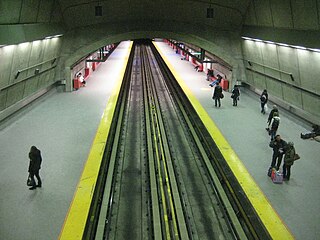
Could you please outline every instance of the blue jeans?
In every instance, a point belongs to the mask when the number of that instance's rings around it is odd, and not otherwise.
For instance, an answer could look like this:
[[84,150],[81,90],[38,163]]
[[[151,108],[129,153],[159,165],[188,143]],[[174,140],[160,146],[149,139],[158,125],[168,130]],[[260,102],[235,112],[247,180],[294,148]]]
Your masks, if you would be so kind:
[[[273,152],[272,160],[271,164],[271,168],[275,168],[275,166],[277,170],[279,170],[282,160],[284,154],[283,153]],[[277,161],[277,165],[276,163]]]

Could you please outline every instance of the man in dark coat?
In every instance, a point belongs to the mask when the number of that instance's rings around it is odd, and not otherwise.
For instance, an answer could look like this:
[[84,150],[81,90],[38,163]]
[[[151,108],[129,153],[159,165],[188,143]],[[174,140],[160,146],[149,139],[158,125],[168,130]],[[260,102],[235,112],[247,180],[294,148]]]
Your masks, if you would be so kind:
[[[275,168],[276,166],[276,170],[279,170],[286,147],[287,144],[283,139],[282,140],[280,135],[276,135],[274,140],[271,141],[269,145],[272,149],[273,147],[273,153],[271,165],[270,169],[271,168]],[[277,165],[276,163],[277,160]]]
[[240,92],[239,88],[235,85],[232,91],[232,93],[231,97],[233,100],[233,106],[237,106],[237,101],[239,100]]
[[214,89],[214,91],[212,99],[216,100],[215,101],[215,107],[217,107],[217,101],[220,108],[221,107],[221,103],[220,100],[222,97],[222,87],[218,84],[220,83],[217,83]]
[[[40,187],[42,186],[42,182],[40,177],[39,175],[39,171],[41,167],[41,165],[42,159],[40,150],[38,149],[34,146],[32,146],[29,153],[29,158],[30,160],[29,167],[28,171],[31,179],[32,185],[32,187],[28,189],[33,190],[37,188],[35,187]],[[38,185],[36,185],[34,177],[35,175],[38,181]]]

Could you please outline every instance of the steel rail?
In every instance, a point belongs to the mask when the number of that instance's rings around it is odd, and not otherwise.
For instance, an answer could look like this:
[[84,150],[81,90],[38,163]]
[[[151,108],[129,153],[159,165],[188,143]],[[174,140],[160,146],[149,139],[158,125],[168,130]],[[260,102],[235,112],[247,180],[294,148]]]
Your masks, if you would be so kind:
[[[232,177],[230,174],[230,170],[226,169],[227,168],[223,163],[223,159],[218,159],[217,155],[221,158],[220,153],[218,149],[215,145],[212,139],[206,135],[205,126],[202,126],[200,118],[194,112],[189,100],[184,98],[182,91],[179,85],[173,80],[174,78],[159,54],[156,54],[156,57],[159,62],[164,70],[168,80],[167,82],[169,86],[170,85],[173,92],[172,94],[178,97],[181,101],[185,109],[189,109],[187,114],[193,123],[198,122],[198,125],[193,124],[194,128],[195,128],[197,133],[200,137],[200,140],[205,148],[206,153],[210,157],[210,161],[213,165],[216,173],[218,173],[220,181],[230,199],[232,199],[232,205],[234,209],[239,211],[237,215],[239,219],[242,219],[241,224],[244,229],[247,228],[246,232],[248,237],[255,239],[269,239],[270,237],[263,226],[261,226],[261,222],[255,214],[255,212],[252,206],[248,201],[248,199],[239,192],[235,190],[235,187],[239,188],[239,186],[235,183],[234,179],[230,180]],[[246,210],[244,209],[243,205],[246,205]],[[226,171],[228,171],[228,175],[227,177]]]
[[[160,73],[158,79],[155,78],[151,72],[150,80],[152,92],[155,100],[156,98],[155,105],[156,105],[155,109],[157,116],[157,123],[159,130],[158,132],[161,145],[162,151],[163,160],[164,168],[166,176],[167,188],[171,210],[173,212],[172,217],[175,234],[175,238],[181,237],[181,239],[185,239],[189,238],[182,206],[181,201],[179,194],[178,185],[176,179],[170,152],[169,149],[169,145],[163,120],[158,92],[155,85],[155,81],[164,81]],[[147,50],[149,58],[148,65],[154,58],[153,54],[149,46]],[[157,65],[156,69],[159,69],[159,66]]]

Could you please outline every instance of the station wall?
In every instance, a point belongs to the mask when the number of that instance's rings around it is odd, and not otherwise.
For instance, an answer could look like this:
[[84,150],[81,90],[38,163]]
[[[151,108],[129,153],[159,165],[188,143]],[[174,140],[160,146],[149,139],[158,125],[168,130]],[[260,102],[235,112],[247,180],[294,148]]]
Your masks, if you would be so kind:
[[[274,97],[283,101],[293,108],[305,112],[311,116],[311,120],[320,123],[320,82],[319,78],[320,72],[320,42],[319,1],[315,0],[309,0],[299,1],[291,0],[277,1],[269,0],[267,1],[259,0],[257,1],[252,1],[249,6],[244,25],[242,29],[241,36],[252,38],[257,40],[242,40],[242,48],[244,63],[246,68],[244,81],[256,88],[260,90],[267,89]],[[291,47],[283,45],[285,44],[291,45]]]
[[[243,40],[242,46],[244,59],[250,62],[246,62],[246,75],[247,77],[246,82],[260,90],[267,89],[270,94],[319,118],[320,118],[320,100],[319,96],[311,94],[306,91],[300,90],[289,85],[292,85],[300,87],[316,94],[320,95],[320,79],[319,81],[320,69],[318,66],[320,62],[320,52],[317,52],[290,47],[281,46],[274,44],[250,40]],[[293,74],[291,79],[291,77],[289,73]],[[247,69],[252,69],[252,71]]]
[[43,88],[47,87],[55,82],[55,66],[57,65],[61,42],[61,38],[51,38],[18,44],[5,46],[0,48],[0,57],[1,61],[0,70],[0,111],[5,109]]

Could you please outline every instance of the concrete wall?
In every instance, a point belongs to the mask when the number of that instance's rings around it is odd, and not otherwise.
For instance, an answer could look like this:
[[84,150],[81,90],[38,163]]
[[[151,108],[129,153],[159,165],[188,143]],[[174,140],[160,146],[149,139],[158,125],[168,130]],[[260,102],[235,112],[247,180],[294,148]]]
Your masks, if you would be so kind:
[[[0,70],[0,111],[11,106],[19,101],[48,86],[55,82],[55,66],[57,65],[58,59],[54,61],[59,55],[61,40],[60,38],[53,38],[51,39],[47,39],[23,43],[16,45],[10,45],[0,48],[0,57],[1,61]],[[39,68],[39,72],[37,75],[34,71]],[[21,73],[17,76],[18,70]]]
[[[242,40],[242,46],[244,62],[247,68],[254,70],[252,71],[246,70],[246,78],[243,80],[258,90],[267,89],[272,97],[285,103],[298,111],[306,113],[310,117],[312,121],[320,122],[320,84],[319,80],[320,70],[319,66],[320,62],[320,52],[278,45],[264,42],[247,40]],[[306,0],[302,1],[286,0],[281,1],[269,0],[265,1],[261,0],[252,1],[249,7],[242,33],[242,36],[282,43],[309,48],[320,49],[320,24],[319,19],[320,11],[319,6],[320,2],[315,0]],[[306,90],[306,91],[293,87],[296,86]],[[293,79],[292,79],[288,73],[292,73]],[[250,60],[251,66],[247,61]]]

